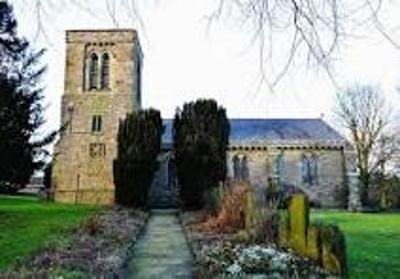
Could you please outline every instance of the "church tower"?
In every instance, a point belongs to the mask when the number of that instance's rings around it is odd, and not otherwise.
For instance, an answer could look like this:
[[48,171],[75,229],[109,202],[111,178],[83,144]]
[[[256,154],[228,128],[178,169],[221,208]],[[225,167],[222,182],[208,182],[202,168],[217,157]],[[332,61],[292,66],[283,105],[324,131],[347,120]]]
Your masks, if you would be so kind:
[[129,29],[117,30],[82,30],[66,31],[66,57],[64,94],[62,98],[61,111],[61,121],[63,129],[61,136],[55,147],[52,180],[52,192],[55,201],[73,203],[110,204],[114,202],[113,162],[117,152],[117,137],[119,120],[125,118],[126,114],[141,108],[141,82],[142,54],[137,32]]

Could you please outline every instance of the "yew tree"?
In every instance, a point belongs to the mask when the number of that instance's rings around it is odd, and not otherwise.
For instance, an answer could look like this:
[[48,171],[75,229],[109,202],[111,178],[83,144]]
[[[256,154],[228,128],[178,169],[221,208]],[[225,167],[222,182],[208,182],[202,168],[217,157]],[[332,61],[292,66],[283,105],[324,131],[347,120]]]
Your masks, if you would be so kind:
[[184,104],[182,110],[177,110],[174,120],[174,148],[177,170],[178,179],[180,187],[180,195],[185,206],[189,208],[199,208],[203,206],[203,198],[205,191],[218,186],[219,183],[224,181],[226,176],[226,152],[229,140],[230,125],[224,108],[218,105],[216,101],[209,99],[201,99],[196,101]]
[[147,198],[154,174],[158,167],[157,157],[161,150],[161,139],[163,131],[163,126],[161,116],[159,111],[152,109],[148,109],[128,114],[125,119],[120,121],[117,139],[118,143],[117,152],[117,157],[114,161],[113,169],[114,173],[115,191],[115,198],[117,203],[128,206],[135,207],[143,207],[147,206]]

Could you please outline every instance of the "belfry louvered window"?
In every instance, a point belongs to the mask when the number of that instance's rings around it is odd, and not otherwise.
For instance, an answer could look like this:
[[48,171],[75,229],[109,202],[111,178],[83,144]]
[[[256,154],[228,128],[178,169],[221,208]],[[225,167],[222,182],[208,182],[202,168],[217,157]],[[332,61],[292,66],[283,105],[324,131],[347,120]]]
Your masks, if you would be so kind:
[[107,52],[102,55],[101,70],[101,89],[109,89],[110,83],[110,58]]
[[89,88],[90,90],[99,88],[98,87],[98,64],[99,60],[97,55],[94,53],[93,52],[90,56],[89,63]]

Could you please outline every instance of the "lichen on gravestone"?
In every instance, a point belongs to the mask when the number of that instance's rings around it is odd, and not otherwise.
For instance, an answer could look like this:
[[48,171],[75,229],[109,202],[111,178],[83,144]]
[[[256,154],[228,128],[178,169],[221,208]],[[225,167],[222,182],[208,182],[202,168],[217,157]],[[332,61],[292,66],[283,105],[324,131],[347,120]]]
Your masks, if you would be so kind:
[[309,204],[308,200],[305,195],[301,194],[295,194],[291,199],[289,204],[290,224],[290,247],[292,248],[302,255],[306,255],[307,249],[307,230],[309,223]]
[[290,199],[288,209],[281,213],[279,225],[279,246],[293,249],[295,253],[311,259],[323,267],[327,271],[335,275],[339,275],[346,278],[347,274],[346,249],[345,239],[344,235],[338,226],[330,225],[324,225],[320,223],[309,225],[309,203],[307,197],[303,194],[296,194]]
[[307,236],[307,252],[306,256],[319,264],[323,263],[322,262],[322,249],[321,228],[322,224],[313,224],[308,227]]

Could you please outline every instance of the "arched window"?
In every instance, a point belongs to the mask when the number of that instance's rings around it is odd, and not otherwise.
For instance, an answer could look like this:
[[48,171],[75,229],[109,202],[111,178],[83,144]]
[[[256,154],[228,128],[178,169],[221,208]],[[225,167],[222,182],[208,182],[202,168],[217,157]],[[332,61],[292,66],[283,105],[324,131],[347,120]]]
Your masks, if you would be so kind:
[[105,52],[102,56],[101,71],[101,89],[108,89],[110,84],[110,58],[108,54],[106,53]]
[[234,157],[232,159],[233,167],[233,171],[234,179],[240,181],[248,181],[249,179],[249,173],[248,162],[247,157],[239,154],[240,155],[234,155]]
[[93,52],[90,56],[89,63],[89,90],[96,89],[97,89],[98,85],[98,56],[94,53]]
[[310,185],[314,185],[317,184],[317,171],[318,173],[317,166],[317,157],[315,154],[309,155],[303,154],[302,161],[302,182]]
[[234,178],[235,180],[239,180],[241,179],[240,172],[241,172],[240,161],[239,157],[236,155],[235,155],[232,160],[233,166],[233,170]]
[[241,179],[244,181],[248,181],[249,179],[249,174],[248,161],[246,156],[243,156],[241,164]]

